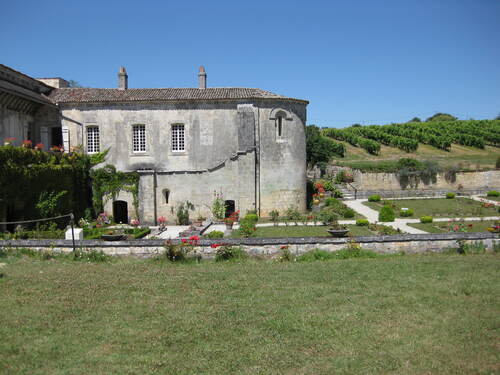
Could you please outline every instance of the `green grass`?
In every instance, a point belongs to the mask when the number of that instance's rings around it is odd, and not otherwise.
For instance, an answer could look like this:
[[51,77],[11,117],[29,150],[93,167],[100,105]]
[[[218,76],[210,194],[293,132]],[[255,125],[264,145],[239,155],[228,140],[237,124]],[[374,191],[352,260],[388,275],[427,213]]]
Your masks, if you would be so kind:
[[462,228],[467,232],[487,232],[487,228],[492,226],[495,222],[486,220],[487,221],[481,221],[479,222],[475,221],[453,222],[448,222],[420,223],[411,223],[407,225],[415,228],[420,229],[429,233],[444,233],[452,231],[453,228],[461,229]]
[[414,214],[413,218],[418,218],[424,215],[429,215],[435,217],[478,217],[499,216],[497,208],[493,207],[487,208],[481,206],[481,203],[467,198],[457,198],[453,199],[437,198],[435,199],[415,199],[393,200],[385,200],[381,202],[364,202],[365,205],[378,211],[383,207],[384,203],[388,202],[395,206],[395,212],[397,217],[399,217],[399,209],[403,207],[409,208],[414,210]]
[[303,263],[295,262],[284,263],[261,261],[219,263],[211,262],[190,265],[163,263],[128,258],[102,264],[53,260],[44,261],[22,258],[2,258],[0,285],[0,373],[7,374],[342,374],[498,374],[499,353],[500,299],[499,256],[486,255],[455,255],[402,256]]
[[375,164],[381,162],[386,162],[388,164],[400,158],[405,158],[409,157],[421,160],[433,160],[443,167],[458,166],[462,169],[469,170],[494,169],[497,158],[500,152],[500,148],[492,146],[486,146],[484,150],[471,147],[453,144],[450,152],[440,150],[428,145],[420,144],[418,150],[414,153],[407,153],[398,149],[382,145],[380,154],[376,156],[368,153],[363,149],[358,147],[354,147],[346,142],[342,142],[346,147],[346,154],[344,158],[337,159],[338,164],[349,166],[357,166],[363,169],[370,169],[369,164]]
[[[292,224],[288,226],[280,226],[258,227],[256,231],[252,237],[309,237],[324,236],[331,237],[331,234],[326,231],[331,227],[327,226],[304,226],[300,225],[296,226]],[[375,234],[366,227],[351,225],[346,225],[346,228],[349,229],[349,234],[355,236],[367,236]],[[240,238],[241,236],[237,230],[234,230],[231,236],[233,238]]]

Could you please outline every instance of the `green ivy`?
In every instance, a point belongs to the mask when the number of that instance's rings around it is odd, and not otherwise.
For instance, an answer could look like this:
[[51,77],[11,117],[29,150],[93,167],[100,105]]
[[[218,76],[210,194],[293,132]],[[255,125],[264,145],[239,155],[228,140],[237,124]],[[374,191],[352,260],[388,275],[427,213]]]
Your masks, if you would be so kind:
[[92,199],[94,209],[96,213],[103,212],[103,208],[106,202],[110,199],[115,200],[117,197],[120,191],[130,192],[133,197],[133,204],[137,218],[138,216],[138,208],[139,202],[138,198],[139,174],[136,172],[124,172],[116,171],[116,168],[112,165],[107,165],[102,168],[96,169],[91,172],[92,184],[92,190],[93,194]]
[[58,210],[62,213],[73,212],[77,219],[83,216],[86,208],[90,206],[90,170],[94,163],[89,156],[76,152],[72,153],[48,152],[27,148],[8,145],[0,147],[0,215],[3,211],[3,217],[11,221],[39,218],[41,213],[35,208],[43,193],[51,192],[57,194],[63,191],[68,191],[65,195],[60,197]]

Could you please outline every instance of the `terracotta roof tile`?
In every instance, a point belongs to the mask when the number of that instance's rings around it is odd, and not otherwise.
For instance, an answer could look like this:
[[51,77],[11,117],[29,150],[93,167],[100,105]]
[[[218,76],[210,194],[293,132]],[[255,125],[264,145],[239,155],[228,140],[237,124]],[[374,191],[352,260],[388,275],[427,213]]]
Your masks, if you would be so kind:
[[219,100],[264,99],[276,99],[296,101],[302,102],[307,104],[308,102],[304,100],[291,98],[272,93],[264,90],[252,88],[208,88],[204,89],[194,88],[169,88],[147,89],[128,89],[124,90],[120,89],[92,88],[62,88],[51,91],[50,98],[54,103],[86,103],[109,102],[159,101],[189,101],[198,100],[202,101]]

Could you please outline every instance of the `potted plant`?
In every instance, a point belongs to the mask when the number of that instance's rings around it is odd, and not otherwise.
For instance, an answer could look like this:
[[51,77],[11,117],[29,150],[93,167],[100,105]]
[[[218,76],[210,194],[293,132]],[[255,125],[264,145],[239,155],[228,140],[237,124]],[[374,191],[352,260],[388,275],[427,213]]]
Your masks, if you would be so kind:
[[240,212],[239,210],[230,214],[229,217],[225,218],[224,221],[226,225],[226,229],[230,230],[231,229],[232,229],[234,222],[235,222],[239,220],[239,212]]
[[196,227],[200,227],[203,226],[203,222],[207,219],[201,215],[198,215],[197,219],[195,220],[194,224]]
[[344,237],[350,231],[346,227],[338,223],[338,215],[329,208],[325,208],[319,213],[318,218],[324,225],[328,225],[330,228],[326,231],[335,237]]
[[160,216],[157,221],[158,221],[159,228],[160,230],[164,230],[166,227],[167,220],[164,216]]

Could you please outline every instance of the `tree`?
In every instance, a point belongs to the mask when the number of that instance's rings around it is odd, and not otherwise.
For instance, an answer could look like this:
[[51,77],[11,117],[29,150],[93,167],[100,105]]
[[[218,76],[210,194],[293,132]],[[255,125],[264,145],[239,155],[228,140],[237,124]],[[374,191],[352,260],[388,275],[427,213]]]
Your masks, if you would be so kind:
[[69,80],[68,83],[68,87],[73,88],[82,88],[83,86],[77,81],[73,80]]
[[495,120],[500,120],[500,112],[495,118]]
[[323,136],[320,129],[314,125],[310,125],[306,127],[306,158],[307,164],[311,167],[319,163],[328,163],[333,156],[336,155],[343,157],[345,150],[344,145],[336,142],[327,137]]
[[409,121],[408,121],[409,123],[416,122],[421,122],[421,119],[419,117],[415,117],[413,118]]
[[426,122],[439,121],[454,121],[458,120],[458,118],[452,115],[444,113],[437,113],[432,116],[426,119]]

